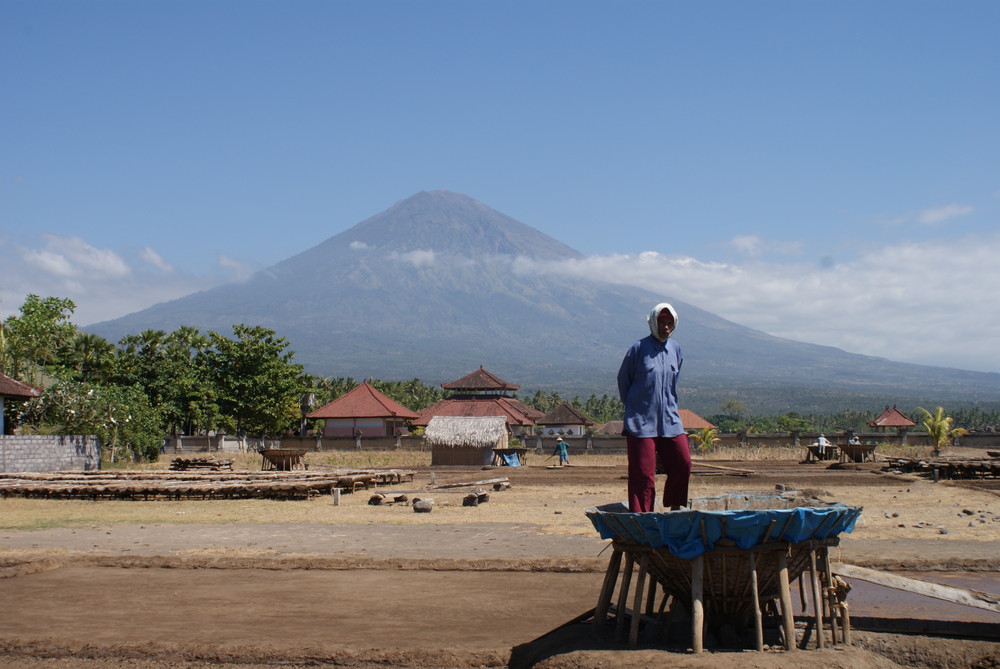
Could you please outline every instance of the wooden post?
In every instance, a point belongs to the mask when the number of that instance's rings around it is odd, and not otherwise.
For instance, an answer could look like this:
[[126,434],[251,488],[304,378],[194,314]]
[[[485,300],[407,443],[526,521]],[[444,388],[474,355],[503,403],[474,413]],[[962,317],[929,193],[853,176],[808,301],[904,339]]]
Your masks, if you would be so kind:
[[751,577],[752,600],[754,612],[756,650],[763,651],[763,625],[758,588],[758,575],[756,563],[755,552],[750,550],[749,555],[749,562]]
[[656,603],[655,601],[657,590],[657,583],[655,579],[650,579],[650,583],[646,600],[646,605],[645,610],[647,614],[651,616],[655,614]]
[[817,570],[817,563],[816,559],[815,548],[810,546],[809,550],[810,562],[810,578],[812,589],[812,596],[815,620],[816,622],[816,646],[819,650],[825,648],[825,643],[823,621],[823,600],[821,596]]
[[599,627],[605,623],[619,573],[621,565],[622,550],[614,549],[607,569],[595,612],[594,621],[594,626]]
[[648,554],[644,553],[639,561],[639,569],[634,598],[633,603],[631,626],[629,638],[629,644],[633,646],[637,644],[645,585],[648,567]]
[[692,601],[692,649],[695,654],[703,651],[704,605],[704,555],[702,554],[692,560],[692,579],[691,583]]
[[778,567],[778,574],[782,621],[782,625],[784,633],[786,650],[793,651],[797,649],[795,634],[794,618],[788,572],[787,556],[785,550],[780,550],[777,555]]
[[843,643],[844,640],[838,628],[838,623],[841,611],[838,606],[839,601],[830,565],[829,556],[829,550],[828,546],[823,546],[819,549],[820,561],[820,573],[826,585],[826,594],[827,614],[830,620],[831,634],[832,645],[837,646],[839,636]]
[[626,553],[624,572],[622,583],[619,594],[616,617],[615,638],[619,639],[624,630],[625,618],[625,614],[627,607],[627,599],[630,586],[634,563],[634,559],[631,553]]

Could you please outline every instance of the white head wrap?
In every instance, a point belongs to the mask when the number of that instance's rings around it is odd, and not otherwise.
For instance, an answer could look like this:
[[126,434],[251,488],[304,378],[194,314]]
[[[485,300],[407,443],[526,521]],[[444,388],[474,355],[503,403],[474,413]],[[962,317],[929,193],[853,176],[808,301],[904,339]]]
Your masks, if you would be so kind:
[[[674,330],[678,323],[677,312],[671,304],[667,303],[659,303],[652,309],[647,318],[650,331],[654,338],[660,340],[657,323],[657,319],[662,311],[668,310],[674,318]],[[669,333],[666,338],[669,338]]]

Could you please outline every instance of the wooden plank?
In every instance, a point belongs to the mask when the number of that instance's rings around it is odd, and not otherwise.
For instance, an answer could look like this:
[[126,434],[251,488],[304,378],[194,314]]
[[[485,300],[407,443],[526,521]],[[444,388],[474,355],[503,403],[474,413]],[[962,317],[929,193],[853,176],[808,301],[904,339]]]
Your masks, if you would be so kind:
[[428,486],[434,489],[450,488],[485,485],[496,483],[506,482],[510,481],[508,477],[502,477],[478,481],[466,482],[444,483]]
[[754,473],[753,470],[710,464],[702,460],[692,459],[692,465],[694,466],[703,467],[715,470],[744,474],[750,474]]
[[848,564],[841,564],[833,567],[833,573],[846,577],[858,579],[884,586],[968,606],[996,612],[1000,612],[1000,595],[922,581],[884,572]]

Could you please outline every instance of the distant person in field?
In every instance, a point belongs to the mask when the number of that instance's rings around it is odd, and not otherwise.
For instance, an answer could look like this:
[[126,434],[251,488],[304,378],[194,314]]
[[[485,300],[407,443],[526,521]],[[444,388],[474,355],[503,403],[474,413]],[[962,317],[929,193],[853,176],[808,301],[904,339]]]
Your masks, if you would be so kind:
[[679,416],[676,387],[683,360],[680,346],[670,337],[677,325],[677,312],[668,302],[655,305],[647,318],[650,334],[633,344],[625,354],[617,378],[620,398],[624,405],[624,434],[627,439],[628,471],[628,500],[630,512],[653,512],[656,498],[655,472],[658,458],[667,475],[663,496],[663,507],[675,510],[687,505],[691,463],[688,439]]
[[821,433],[818,438],[814,444],[817,448],[818,454],[822,455],[825,453],[826,447],[830,445],[830,442],[826,439],[824,434]]
[[561,436],[557,438],[553,455],[559,455],[559,464],[560,466],[569,464],[568,453],[568,445]]

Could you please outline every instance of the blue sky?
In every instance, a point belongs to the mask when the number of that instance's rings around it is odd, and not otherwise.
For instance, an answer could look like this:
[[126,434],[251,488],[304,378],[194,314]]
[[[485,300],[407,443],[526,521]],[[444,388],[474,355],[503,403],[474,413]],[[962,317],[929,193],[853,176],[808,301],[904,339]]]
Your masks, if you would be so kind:
[[234,279],[300,252],[421,190],[445,189],[467,194],[582,251],[588,258],[562,269],[647,287],[772,334],[898,360],[1000,372],[1000,224],[1000,39],[1000,3],[992,1],[731,1],[727,2],[449,1],[164,0],[160,1],[3,0],[0,11],[0,317],[16,312],[26,293],[72,297],[80,325],[103,320]]

